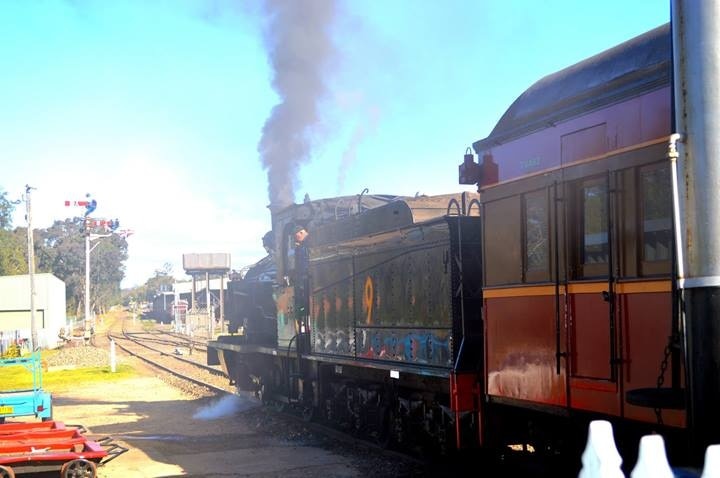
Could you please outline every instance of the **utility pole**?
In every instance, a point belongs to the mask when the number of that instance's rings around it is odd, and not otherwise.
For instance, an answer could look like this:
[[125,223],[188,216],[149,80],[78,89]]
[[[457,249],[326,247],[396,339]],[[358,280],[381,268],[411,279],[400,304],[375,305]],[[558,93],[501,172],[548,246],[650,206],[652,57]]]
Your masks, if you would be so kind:
[[210,281],[210,277],[209,272],[206,271],[206,305],[208,320],[208,338],[212,341],[212,325],[213,317],[211,304]]
[[30,304],[31,326],[31,338],[30,348],[33,352],[38,346],[35,316],[35,291],[34,274],[35,268],[34,247],[32,221],[31,194],[32,187],[26,184],[26,208],[27,230],[28,265],[29,278],[30,284]]

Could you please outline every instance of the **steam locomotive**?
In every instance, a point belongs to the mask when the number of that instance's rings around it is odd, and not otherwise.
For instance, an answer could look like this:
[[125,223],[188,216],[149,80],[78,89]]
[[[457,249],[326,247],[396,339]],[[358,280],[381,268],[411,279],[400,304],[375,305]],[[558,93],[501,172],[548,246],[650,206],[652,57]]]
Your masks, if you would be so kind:
[[[318,416],[383,443],[400,443],[421,436],[444,447],[477,430],[476,413],[482,344],[479,200],[477,193],[460,195],[405,197],[371,195],[325,199],[292,206],[274,213],[272,234],[264,240],[270,256],[249,269],[242,281],[230,281],[227,316],[232,333],[209,344],[209,363],[220,363],[240,389],[256,391],[267,403],[295,407],[308,419]],[[307,245],[296,245],[294,235],[298,226],[308,231]],[[308,248],[305,263],[300,248]]]
[[[540,453],[569,452],[577,467],[589,420],[602,417],[615,423],[619,445],[629,465],[641,434],[662,432],[672,460],[692,460],[690,448],[719,437],[695,433],[705,417],[716,418],[718,398],[717,377],[710,378],[693,352],[683,307],[689,299],[680,289],[676,192],[672,159],[677,156],[677,135],[673,135],[672,43],[670,25],[665,25],[536,82],[513,103],[487,138],[475,142],[459,167],[460,184],[478,185],[478,192],[434,197],[357,196],[307,202],[273,212],[273,233],[265,239],[271,255],[249,271],[230,299],[232,333],[210,343],[208,361],[221,364],[241,389],[253,390],[269,403],[297,408],[307,419],[326,419],[386,444],[425,443],[437,450],[482,447],[501,449],[513,444]],[[292,233],[298,225],[309,231],[308,244],[295,245]],[[717,344],[705,355],[709,372],[717,371]],[[698,389],[710,394],[699,398]]]

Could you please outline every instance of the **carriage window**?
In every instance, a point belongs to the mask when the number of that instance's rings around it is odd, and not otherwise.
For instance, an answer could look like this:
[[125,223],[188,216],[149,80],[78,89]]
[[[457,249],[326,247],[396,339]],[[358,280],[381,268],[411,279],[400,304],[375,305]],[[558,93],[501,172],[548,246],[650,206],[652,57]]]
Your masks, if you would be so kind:
[[581,190],[582,211],[583,215],[582,222],[582,254],[581,261],[584,265],[608,262],[608,253],[607,198],[607,189],[604,182],[585,183]]
[[669,261],[671,252],[672,218],[672,205],[671,200],[672,194],[669,167],[655,167],[640,171],[640,182],[642,202],[641,220],[642,242],[642,260],[648,262]]
[[484,213],[483,218],[484,230],[483,235],[484,239],[485,283],[489,286],[512,284],[518,284],[522,282],[521,220],[521,210],[522,204],[519,196],[513,196],[484,204]]
[[549,250],[548,203],[547,192],[542,190],[527,194],[524,196],[525,216],[525,241],[526,281],[549,280]]

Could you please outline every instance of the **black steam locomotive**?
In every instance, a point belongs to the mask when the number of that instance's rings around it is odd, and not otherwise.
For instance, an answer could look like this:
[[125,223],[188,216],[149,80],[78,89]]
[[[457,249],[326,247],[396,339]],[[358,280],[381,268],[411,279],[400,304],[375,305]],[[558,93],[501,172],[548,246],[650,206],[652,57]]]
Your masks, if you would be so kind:
[[[248,270],[243,279],[230,281],[228,308],[231,335],[222,336],[210,344],[209,363],[221,363],[239,389],[256,391],[266,403],[296,407],[307,419],[318,417],[386,443],[421,439],[442,445],[477,439],[476,409],[480,392],[476,382],[482,366],[481,287],[479,205],[476,194],[413,198],[369,195],[312,201],[284,209],[273,214],[273,232],[264,239],[270,255]],[[302,243],[296,241],[296,231],[303,228],[309,235]]]

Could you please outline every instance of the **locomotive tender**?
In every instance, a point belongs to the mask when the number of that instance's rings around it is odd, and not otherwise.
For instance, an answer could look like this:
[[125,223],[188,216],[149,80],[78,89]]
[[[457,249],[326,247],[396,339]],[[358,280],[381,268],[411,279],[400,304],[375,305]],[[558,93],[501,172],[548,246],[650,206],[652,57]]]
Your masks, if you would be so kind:
[[[698,447],[718,438],[702,417],[716,418],[718,377],[711,378],[699,366],[698,354],[707,353],[709,374],[717,370],[717,349],[694,354],[686,332],[683,296],[677,272],[679,262],[677,187],[673,180],[678,135],[674,135],[671,26],[664,25],[536,82],[513,103],[488,137],[472,144],[476,156],[468,153],[459,168],[461,184],[478,184],[478,193],[426,198],[357,197],[308,202],[273,212],[272,273],[259,288],[246,281],[239,303],[238,332],[210,343],[208,361],[221,363],[242,389],[255,390],[267,401],[298,406],[308,419],[319,416],[365,433],[384,443],[420,440],[438,447],[503,447],[514,443],[543,452],[570,451],[578,461],[589,421],[598,417],[613,421],[626,463],[630,465],[640,435],[659,430],[665,437],[672,463],[697,458]],[[296,264],[292,232],[298,224],[310,232],[308,264]],[[250,289],[264,290],[264,306],[258,306]]]
[[[241,333],[220,337],[209,345],[209,363],[220,363],[241,389],[255,391],[267,402],[298,407],[308,419],[316,415],[382,441],[406,441],[422,432],[423,438],[444,446],[456,441],[456,434],[468,434],[476,429],[479,367],[482,351],[479,205],[476,194],[408,198],[370,195],[311,201],[274,212],[271,261],[265,261],[250,269],[239,286],[231,286],[230,329]],[[302,264],[300,251],[293,234],[299,225],[308,231],[308,264]],[[272,274],[261,274],[271,264],[275,269]],[[267,298],[271,293],[275,305],[272,311]],[[253,280],[264,275],[267,280]]]

